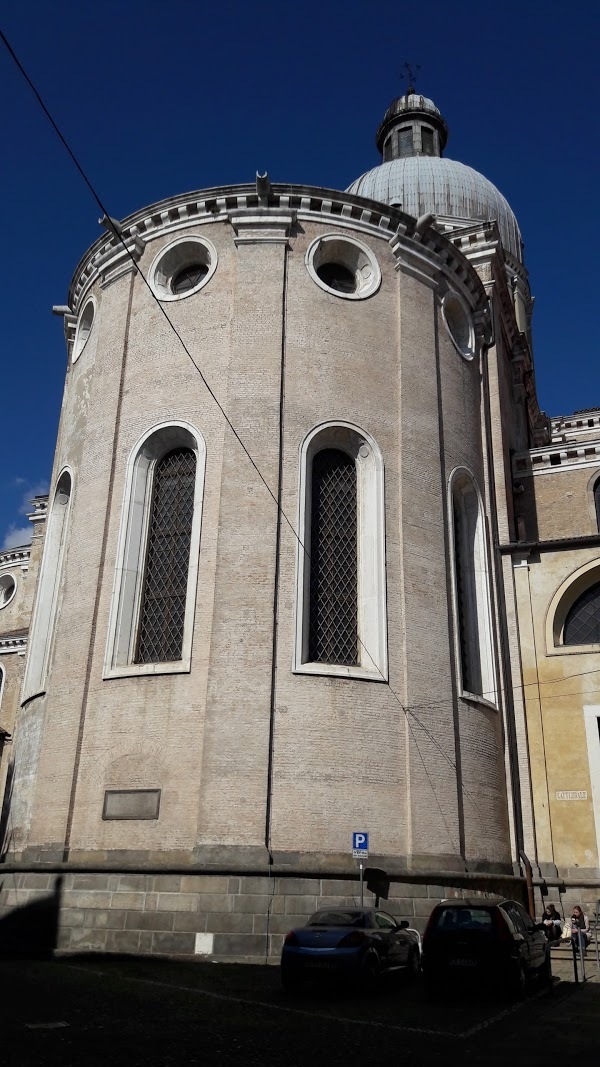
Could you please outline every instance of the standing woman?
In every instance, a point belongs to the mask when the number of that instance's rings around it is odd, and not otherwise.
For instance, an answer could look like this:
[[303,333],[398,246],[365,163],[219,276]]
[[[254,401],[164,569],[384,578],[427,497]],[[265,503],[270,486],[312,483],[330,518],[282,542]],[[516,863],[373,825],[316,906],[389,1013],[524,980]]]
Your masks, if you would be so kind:
[[579,936],[582,935],[583,939],[583,952],[585,953],[590,937],[590,928],[588,916],[583,911],[580,905],[576,905],[573,909],[573,913],[571,917],[571,937],[572,943],[576,951],[579,949]]

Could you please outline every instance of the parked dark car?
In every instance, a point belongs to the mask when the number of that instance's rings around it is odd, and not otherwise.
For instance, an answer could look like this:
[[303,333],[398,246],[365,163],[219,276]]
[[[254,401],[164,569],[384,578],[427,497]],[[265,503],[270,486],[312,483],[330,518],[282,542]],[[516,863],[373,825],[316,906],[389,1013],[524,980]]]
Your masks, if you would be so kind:
[[398,922],[386,912],[376,908],[337,907],[315,912],[305,925],[291,930],[285,938],[281,960],[281,976],[284,989],[293,990],[305,979],[320,977],[332,982],[343,977],[356,979],[368,987],[373,985],[383,972],[404,970],[411,974],[418,973],[420,966],[420,941],[418,932],[410,929],[408,921]]
[[550,987],[552,979],[549,945],[541,924],[535,924],[521,903],[497,897],[476,899],[456,899],[443,901],[433,909],[423,939],[422,966],[426,988],[432,994],[441,994],[460,978],[493,984],[500,990],[514,996],[521,996],[529,979],[535,977]]

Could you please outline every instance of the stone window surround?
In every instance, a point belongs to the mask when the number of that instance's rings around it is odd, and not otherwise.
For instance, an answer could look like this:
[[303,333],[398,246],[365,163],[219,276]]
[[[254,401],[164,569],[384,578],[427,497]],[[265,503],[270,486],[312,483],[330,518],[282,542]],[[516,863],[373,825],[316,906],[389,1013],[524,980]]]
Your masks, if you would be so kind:
[[596,847],[600,857],[600,738],[599,733],[600,705],[584,705],[583,710],[588,754],[592,801],[596,835]]
[[[198,573],[206,452],[204,437],[198,429],[186,421],[170,420],[153,425],[138,441],[131,452],[127,463],[125,491],[119,530],[115,572],[109,616],[108,637],[103,669],[103,678],[182,673],[191,671],[192,642]],[[181,659],[173,662],[145,663],[138,664],[133,662],[139,617],[152,492],[153,472],[157,462],[168,451],[178,447],[190,447],[196,455],[196,474],[185,615]]]
[[[292,671],[297,674],[325,675],[388,682],[385,534],[384,468],[380,451],[374,439],[358,426],[341,420],[320,423],[308,432],[301,445],[299,457],[298,532],[296,564],[295,635]],[[344,665],[310,662],[308,658],[310,599],[311,467],[315,452],[322,448],[336,448],[352,456],[357,462],[358,540],[358,615],[359,665]]]
[[[160,302],[171,302],[183,300],[195,294],[209,283],[216,270],[218,262],[218,255],[214,244],[207,238],[194,234],[179,236],[165,244],[155,256],[148,271],[148,281],[153,293]],[[170,258],[176,261],[180,250],[193,245],[197,246],[202,255],[208,259],[207,272],[195,286],[184,292],[174,293],[169,291],[168,284],[170,278],[166,276],[161,281],[161,265]],[[186,258],[184,254],[182,261],[171,270],[176,273],[185,263]]]
[[[448,482],[449,547],[451,560],[452,600],[454,627],[455,659],[460,696],[469,701],[498,710],[498,693],[497,670],[493,635],[491,598],[487,540],[485,530],[483,502],[477,482],[471,471],[466,466],[457,466],[452,470]],[[460,479],[468,480],[477,497],[478,512],[475,538],[476,542],[475,579],[477,602],[478,633],[476,637],[479,649],[483,694],[474,694],[463,688],[457,582],[455,561],[456,549],[453,518],[455,486]]]
[[588,496],[593,526],[592,527],[593,532],[600,531],[600,470],[596,470],[589,480],[588,485]]
[[[374,295],[379,290],[381,283],[381,271],[376,257],[373,252],[367,245],[353,237],[339,232],[330,232],[318,236],[310,244],[305,255],[305,265],[312,280],[327,293],[346,300],[362,300]],[[362,283],[355,292],[347,293],[332,288],[321,279],[314,265],[315,257],[329,245],[334,248],[334,258],[330,262],[338,262],[356,274],[360,274]],[[353,256],[358,260],[354,268],[350,261]],[[367,268],[371,275],[365,281],[364,272]],[[348,246],[349,255],[344,256],[344,246]],[[341,245],[342,255],[338,254]]]
[[[73,500],[74,476],[71,467],[66,465],[60,469],[48,513],[45,542],[35,603],[32,618],[22,697],[23,703],[44,692],[54,639],[54,626],[58,604],[64,559],[68,539],[70,514]],[[68,498],[66,503],[59,499],[59,494],[68,491]]]
[[551,600],[547,611],[545,624],[546,656],[579,655],[593,653],[600,654],[600,643],[566,646],[562,643],[564,627],[567,614],[577,599],[587,588],[600,580],[600,559],[596,559],[574,569],[567,578],[563,580]]
[[[78,319],[72,353],[72,364],[76,363],[82,354],[89,340],[95,320],[97,312],[97,301],[95,295],[89,295],[85,301]],[[84,328],[84,317],[90,305],[92,308],[92,317],[84,339],[81,341],[82,330]]]
[[[467,303],[462,296],[455,289],[446,289],[441,299],[441,309],[443,322],[454,347],[460,356],[467,361],[472,361],[476,355],[476,342],[475,331],[471,311]],[[446,307],[447,303],[452,300],[456,301],[464,313],[468,327],[469,337],[468,342],[464,348],[460,345],[452,330],[447,316]]]
[[0,599],[0,610],[2,610],[8,606],[13,600],[17,590],[17,579],[13,573],[9,571],[4,571],[0,576],[0,583],[2,583],[2,589],[4,589],[4,579],[7,578],[12,579],[13,583],[12,591],[7,600]]

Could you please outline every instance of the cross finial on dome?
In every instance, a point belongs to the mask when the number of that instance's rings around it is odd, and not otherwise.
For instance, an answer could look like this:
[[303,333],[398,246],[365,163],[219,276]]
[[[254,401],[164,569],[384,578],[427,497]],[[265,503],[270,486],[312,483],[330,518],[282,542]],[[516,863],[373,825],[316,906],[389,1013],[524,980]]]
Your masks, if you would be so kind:
[[414,65],[405,60],[402,66],[401,71],[400,78],[407,81],[407,95],[413,94],[415,90],[414,87],[417,80],[417,73],[421,68],[420,64]]

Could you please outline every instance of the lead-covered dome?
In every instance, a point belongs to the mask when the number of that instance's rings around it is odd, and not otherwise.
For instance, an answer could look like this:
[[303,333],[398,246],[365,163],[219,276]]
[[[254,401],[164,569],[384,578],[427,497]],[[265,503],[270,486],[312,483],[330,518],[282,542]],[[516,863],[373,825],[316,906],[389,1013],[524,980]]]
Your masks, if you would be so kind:
[[490,181],[478,172],[462,163],[442,157],[448,134],[446,122],[433,101],[411,90],[391,103],[377,132],[376,141],[384,162],[362,175],[349,186],[348,192],[388,204],[397,204],[405,212],[416,217],[430,212],[439,217],[440,222],[452,228],[455,219],[457,227],[477,221],[497,221],[504,250],[517,259],[522,260],[522,239],[516,218],[506,199]]
[[470,167],[457,161],[440,157],[420,155],[394,159],[380,165],[365,173],[350,185],[347,191],[388,204],[395,203],[405,212],[416,217],[431,212],[438,216],[455,218],[466,223],[472,220],[497,221],[502,241],[506,250],[518,259],[522,259],[522,239],[516,218],[506,199],[490,181]]

